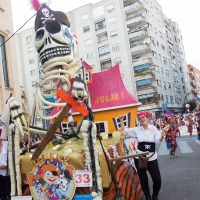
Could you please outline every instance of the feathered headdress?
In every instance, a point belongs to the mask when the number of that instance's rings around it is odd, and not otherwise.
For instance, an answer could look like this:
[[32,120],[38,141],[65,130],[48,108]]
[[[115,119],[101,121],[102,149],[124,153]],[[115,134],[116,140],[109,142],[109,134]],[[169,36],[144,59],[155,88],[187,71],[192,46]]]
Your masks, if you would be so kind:
[[39,0],[29,0],[31,5],[31,8],[35,10],[36,11],[38,11],[42,4],[42,2],[41,4]]

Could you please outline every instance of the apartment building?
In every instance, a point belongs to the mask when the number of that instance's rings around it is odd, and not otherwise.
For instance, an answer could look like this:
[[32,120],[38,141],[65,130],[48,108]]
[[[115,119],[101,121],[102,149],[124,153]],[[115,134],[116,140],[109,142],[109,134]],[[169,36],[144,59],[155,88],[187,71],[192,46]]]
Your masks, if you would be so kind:
[[22,86],[21,88],[19,82],[18,70],[16,65],[17,61],[16,54],[16,50],[14,37],[10,39],[10,40],[6,42],[7,39],[12,35],[14,31],[13,29],[12,14],[11,5],[11,1],[9,0],[4,1],[0,0],[0,81],[0,114],[2,114],[3,108],[6,102],[6,101],[10,96],[10,95],[14,96],[26,112],[26,103],[25,94]]
[[[67,15],[71,24],[70,26],[73,32],[77,33],[79,45],[78,48],[80,57],[92,66],[94,72],[106,70],[120,62],[120,68],[121,74],[124,84],[130,93],[142,103],[138,110],[146,110],[154,112],[159,117],[167,108],[174,112],[178,112],[182,111],[184,97],[190,90],[189,81],[187,77],[187,67],[181,31],[179,25],[166,17],[162,12],[162,7],[154,0],[103,0],[94,4],[88,4],[68,12]],[[33,45],[23,44],[21,48],[24,48],[27,54],[28,48]],[[29,34],[27,29],[21,39],[25,41]],[[30,68],[28,68],[30,76],[30,70],[34,68],[39,69],[36,63]],[[24,57],[28,62],[29,57]],[[35,53],[31,53],[35,56]]]
[[189,80],[191,87],[191,92],[193,97],[197,96],[197,94],[200,98],[200,70],[193,66],[194,65],[189,64],[188,66],[187,64],[188,70],[188,74]]
[[23,85],[25,90],[27,101],[28,112],[31,116],[32,110],[34,106],[35,100],[36,87],[39,80],[38,59],[38,54],[35,49],[34,39],[35,35],[35,31],[33,27],[19,33],[15,35],[17,59],[17,63],[18,69],[20,73],[20,85]]

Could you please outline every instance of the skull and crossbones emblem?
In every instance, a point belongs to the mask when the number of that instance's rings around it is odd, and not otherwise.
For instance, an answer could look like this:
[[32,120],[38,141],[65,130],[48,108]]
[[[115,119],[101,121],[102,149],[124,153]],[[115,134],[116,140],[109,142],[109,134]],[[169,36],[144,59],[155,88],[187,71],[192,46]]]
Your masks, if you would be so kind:
[[151,149],[151,145],[145,145],[145,149]]
[[45,17],[41,17],[41,20],[45,20],[41,22],[44,24],[45,24],[47,20],[55,20],[55,18],[53,14],[50,15],[49,10],[47,8],[43,8],[42,11],[42,12],[44,16]]

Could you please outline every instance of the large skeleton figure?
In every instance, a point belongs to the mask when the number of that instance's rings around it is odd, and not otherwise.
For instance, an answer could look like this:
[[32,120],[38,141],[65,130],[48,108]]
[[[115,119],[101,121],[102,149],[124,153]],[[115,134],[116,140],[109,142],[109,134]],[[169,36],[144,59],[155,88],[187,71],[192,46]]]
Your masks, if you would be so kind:
[[[67,17],[64,13],[52,10],[48,8],[43,4],[37,12],[35,23],[36,36],[35,37],[35,47],[39,54],[39,58],[42,66],[42,71],[43,75],[42,80],[39,84],[36,102],[36,111],[41,118],[48,120],[56,118],[60,112],[59,112],[52,116],[43,116],[40,111],[40,109],[50,109],[54,107],[64,107],[66,103],[60,103],[61,99],[56,99],[55,103],[46,101],[45,97],[55,97],[57,89],[63,89],[67,93],[71,87],[69,79],[75,75],[81,66],[80,59],[74,60],[77,50],[77,44],[76,39],[70,28],[70,24]],[[86,157],[86,168],[92,171],[94,180],[91,192],[93,199],[98,200],[102,199],[102,182],[100,172],[100,168],[98,160],[98,155],[95,147],[96,145],[96,127],[91,117],[84,120],[81,127],[82,137],[84,141],[84,146]],[[80,78],[76,78],[73,84],[72,90],[72,94],[77,101],[80,102],[84,101],[87,107],[91,111],[91,107],[87,88],[84,82]],[[68,123],[73,125],[73,121],[71,113],[70,111],[68,114]]]

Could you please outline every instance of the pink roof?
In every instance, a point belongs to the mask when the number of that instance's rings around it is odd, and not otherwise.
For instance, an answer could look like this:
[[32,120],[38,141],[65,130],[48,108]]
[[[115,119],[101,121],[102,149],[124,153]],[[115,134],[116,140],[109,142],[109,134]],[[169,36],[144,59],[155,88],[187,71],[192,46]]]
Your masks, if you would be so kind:
[[131,105],[138,105],[139,103],[127,90],[125,87],[121,78],[121,72],[120,74],[119,64],[118,64],[109,69],[101,72],[99,72],[92,74],[92,82],[87,84],[88,86],[88,90],[90,93],[91,103],[93,111],[98,110],[112,109],[120,107],[127,107]]

